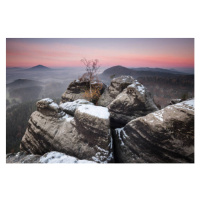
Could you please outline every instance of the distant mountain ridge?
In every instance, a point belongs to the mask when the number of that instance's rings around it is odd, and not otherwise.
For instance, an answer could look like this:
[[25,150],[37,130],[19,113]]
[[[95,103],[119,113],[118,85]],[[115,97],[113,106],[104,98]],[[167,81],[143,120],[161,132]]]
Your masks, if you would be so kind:
[[136,78],[142,76],[160,76],[177,75],[184,75],[185,73],[174,70],[159,68],[147,68],[149,67],[143,68],[128,68],[118,65],[116,66],[114,66],[107,69],[100,75],[105,76],[109,76],[113,75],[117,76],[126,75],[130,75]]
[[41,65],[37,65],[37,66],[32,67],[27,70],[33,70],[31,71],[35,70],[33,71],[38,70],[43,71],[50,70],[51,70],[51,69],[45,66]]

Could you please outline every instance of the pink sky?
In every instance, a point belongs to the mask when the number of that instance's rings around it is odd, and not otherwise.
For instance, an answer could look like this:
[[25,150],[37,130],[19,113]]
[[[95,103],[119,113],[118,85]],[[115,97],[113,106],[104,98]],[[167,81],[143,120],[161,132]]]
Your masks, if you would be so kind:
[[58,67],[78,67],[83,65],[80,61],[84,57],[88,59],[98,59],[102,67],[110,67],[116,65],[121,65],[127,67],[154,67],[173,68],[181,67],[194,68],[194,39],[189,38],[189,39],[136,39],[127,38],[121,39],[74,39],[71,38],[65,39],[60,38],[56,39],[25,39],[6,39],[6,67],[32,67],[39,64],[49,67],[55,68]]

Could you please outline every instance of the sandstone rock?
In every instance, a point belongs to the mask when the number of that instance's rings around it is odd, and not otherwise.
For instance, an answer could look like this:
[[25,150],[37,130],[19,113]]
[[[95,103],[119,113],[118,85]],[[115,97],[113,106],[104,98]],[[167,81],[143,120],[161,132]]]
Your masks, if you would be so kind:
[[116,129],[114,136],[115,154],[117,162],[130,163],[166,163],[181,162],[185,163],[189,162],[194,163],[194,100],[184,101],[184,102],[169,106],[163,109],[158,111],[136,119],[128,123],[125,127]]
[[20,152],[13,154],[8,154],[6,157],[6,163],[77,163],[75,164],[83,163],[90,164],[94,164],[97,162],[85,160],[80,160],[74,157],[66,155],[66,154],[58,152],[53,151],[47,153],[42,156],[40,155],[28,154],[24,152]]
[[58,117],[62,116],[64,114],[59,107],[57,103],[53,102],[53,100],[49,98],[45,98],[45,99],[40,100],[36,103],[37,109],[40,112],[47,116],[51,116]]
[[43,155],[45,153],[52,151],[56,151],[64,153],[68,155],[76,157],[79,159],[83,159],[90,160],[98,162],[113,162],[112,145],[112,141],[111,137],[110,128],[109,113],[107,108],[94,106],[95,105],[84,105],[77,108],[73,117],[67,114],[62,117],[57,117],[46,115],[42,112],[36,111],[32,114],[29,120],[28,127],[22,140],[20,146],[21,150],[30,153]]
[[75,115],[74,114],[77,108],[83,105],[89,104],[90,105],[94,105],[94,104],[84,99],[80,99],[76,100],[72,102],[68,102],[60,104],[60,106],[59,106],[61,109],[62,110],[66,113],[71,115]]
[[[62,95],[61,99],[61,103],[64,103],[69,101],[73,101],[79,99],[83,99],[84,97],[85,90],[88,90],[90,87],[90,82],[87,80],[79,81],[81,80],[76,80],[71,83],[70,84],[67,89]],[[106,85],[102,83],[99,83],[95,82],[91,84],[94,86],[92,87],[99,87],[99,84],[101,84],[101,89],[100,93],[102,94],[106,87]]]
[[99,99],[97,104],[100,106],[105,106],[105,107],[109,105],[117,96],[119,94],[129,85],[133,83],[134,79],[130,76],[121,76],[117,78],[114,78],[111,82],[110,86],[107,88],[106,88],[104,92]]
[[155,111],[158,110],[148,90],[141,84],[136,80],[135,79],[131,85],[130,85],[125,89],[108,105],[109,111],[111,115],[111,126],[114,127],[119,127],[123,126],[129,122],[130,121],[139,117],[147,115],[147,114]]

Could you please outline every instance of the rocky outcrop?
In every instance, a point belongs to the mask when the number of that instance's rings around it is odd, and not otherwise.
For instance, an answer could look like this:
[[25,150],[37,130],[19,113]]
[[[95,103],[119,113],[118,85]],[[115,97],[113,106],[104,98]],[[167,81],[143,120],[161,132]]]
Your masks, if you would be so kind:
[[58,152],[53,151],[47,153],[42,156],[40,155],[28,154],[25,152],[12,153],[7,155],[6,158],[6,163],[74,163],[78,164],[81,163],[92,164],[97,162],[85,160],[80,160],[74,157],[66,155],[66,154]]
[[47,116],[58,117],[60,117],[64,115],[64,114],[65,113],[61,112],[61,108],[54,102],[53,101],[53,100],[49,98],[44,98],[46,99],[43,99],[37,102],[36,104],[37,108],[37,112],[38,111],[43,114]]
[[[37,102],[37,106],[39,106],[35,112],[31,116],[28,123],[28,127],[23,138],[22,139],[20,147],[22,151],[25,151],[29,153],[42,155],[50,151],[56,151],[64,153],[68,155],[76,157],[79,159],[85,159],[94,161],[99,162],[113,162],[112,145],[112,140],[110,130],[110,115],[107,108],[91,105],[82,105],[77,107],[73,117],[65,113],[56,103],[52,102],[48,99],[49,102],[53,103],[54,107],[57,108],[58,106],[58,111],[57,115],[49,115],[48,108],[51,110],[48,103],[48,106],[42,106],[41,102],[46,102],[47,99]],[[45,112],[42,110],[45,109]]]
[[[89,90],[90,86],[90,82],[87,80],[79,81],[81,80],[76,80],[71,83],[70,84],[67,89],[62,95],[61,99],[61,103],[70,102],[78,99],[82,99],[84,98],[84,94],[86,90]],[[101,95],[102,94],[106,87],[106,85],[100,82],[93,82],[92,85],[92,87],[96,87],[101,88],[100,91]]]
[[155,111],[158,110],[158,109],[153,100],[149,91],[141,84],[136,80],[134,80],[132,84],[127,86],[127,88],[122,91],[108,106],[109,111],[111,115],[111,126],[114,127],[118,127],[123,126],[129,122],[130,121],[139,117],[147,115],[147,114]]
[[127,163],[170,163],[177,162],[188,163],[186,162],[193,163],[194,161],[194,100],[189,100],[174,105],[168,106],[166,108],[131,121],[125,127],[116,129],[114,135],[114,140],[115,154],[118,162]]
[[107,88],[106,88],[104,92],[99,99],[97,104],[101,106],[105,106],[105,107],[109,105],[117,96],[119,94],[129,85],[133,83],[134,79],[130,76],[120,76],[122,77],[115,78],[112,80],[110,86]]

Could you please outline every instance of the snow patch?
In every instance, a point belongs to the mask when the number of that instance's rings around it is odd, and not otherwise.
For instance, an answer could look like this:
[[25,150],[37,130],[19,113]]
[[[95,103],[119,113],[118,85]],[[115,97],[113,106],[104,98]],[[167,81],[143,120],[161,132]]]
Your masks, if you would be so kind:
[[96,162],[85,160],[79,160],[76,158],[75,157],[66,155],[66,154],[54,151],[50,152],[46,154],[41,157],[39,162],[42,163],[87,163],[87,164],[91,163],[95,163]]
[[172,105],[178,108],[182,107],[187,109],[190,110],[194,110],[194,99],[190,99],[192,100],[188,100]]
[[77,110],[82,113],[85,113],[89,115],[94,116],[98,118],[107,119],[109,119],[110,115],[109,111],[108,113],[108,108],[100,106],[88,105],[85,105],[78,107]]
[[41,99],[40,101],[44,101],[48,103],[52,103],[54,101],[52,99],[48,98],[43,98],[45,99]]

